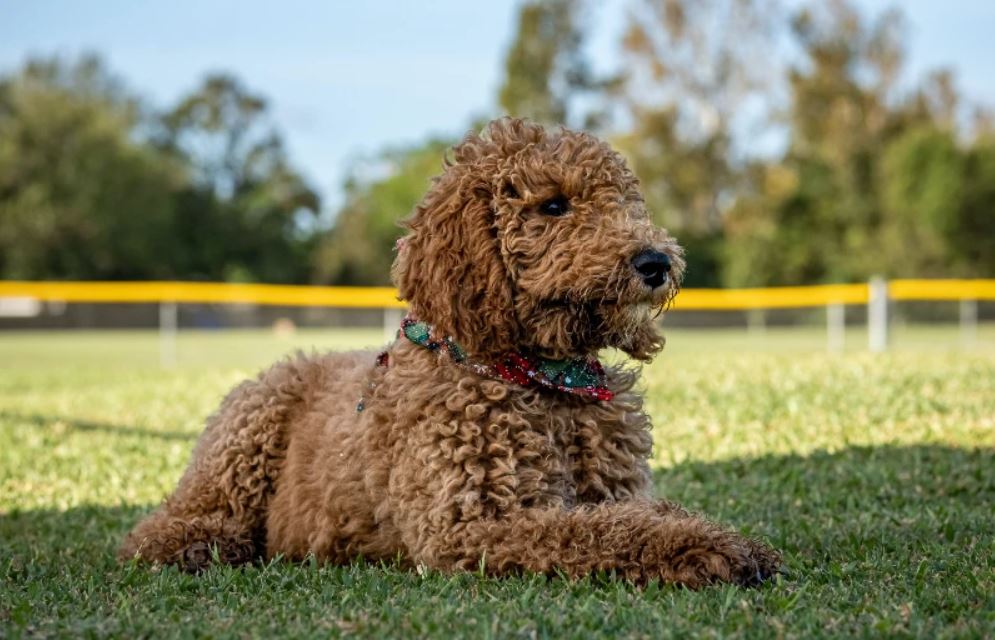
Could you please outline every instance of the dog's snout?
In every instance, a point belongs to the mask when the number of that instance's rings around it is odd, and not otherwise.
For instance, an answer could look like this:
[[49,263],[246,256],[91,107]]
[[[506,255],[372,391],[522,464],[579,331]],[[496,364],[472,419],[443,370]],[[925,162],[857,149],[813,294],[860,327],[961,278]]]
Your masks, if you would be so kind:
[[654,249],[646,249],[637,254],[632,260],[632,264],[635,269],[641,276],[646,284],[653,288],[661,286],[667,280],[667,275],[671,269],[671,261],[668,255]]

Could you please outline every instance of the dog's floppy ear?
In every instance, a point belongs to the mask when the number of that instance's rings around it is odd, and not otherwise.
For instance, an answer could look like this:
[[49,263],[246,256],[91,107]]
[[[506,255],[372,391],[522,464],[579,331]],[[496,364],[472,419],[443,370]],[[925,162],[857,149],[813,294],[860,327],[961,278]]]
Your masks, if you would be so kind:
[[457,162],[448,165],[405,224],[410,232],[402,241],[391,272],[401,298],[408,302],[415,317],[432,325],[442,335],[451,336],[467,353],[483,357],[496,357],[516,348],[519,329],[516,319],[512,284],[501,257],[489,183],[474,174],[474,165]]

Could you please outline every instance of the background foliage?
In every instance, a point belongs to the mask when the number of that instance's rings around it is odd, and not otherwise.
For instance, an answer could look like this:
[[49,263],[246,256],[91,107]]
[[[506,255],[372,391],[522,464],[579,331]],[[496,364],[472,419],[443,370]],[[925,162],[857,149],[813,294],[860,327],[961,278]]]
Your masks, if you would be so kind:
[[[551,0],[523,2],[505,61],[505,79],[495,97],[502,113],[590,129],[610,139],[629,159],[642,182],[651,212],[689,249],[689,285],[733,286],[853,281],[871,276],[995,276],[995,133],[991,112],[960,97],[952,73],[940,69],[918,83],[904,80],[905,24],[898,10],[864,16],[844,0],[807,3],[790,12],[773,0],[626,0],[627,23],[619,36],[620,65],[607,71],[591,63],[588,45],[601,28],[589,0]],[[361,159],[345,178],[345,200],[336,211],[328,211],[288,157],[264,99],[233,76],[214,74],[176,104],[155,109],[123,87],[95,56],[78,60],[38,59],[0,81],[0,277],[31,279],[175,279],[356,284],[387,284],[398,220],[409,212],[441,168],[442,154],[456,140],[435,138]]]

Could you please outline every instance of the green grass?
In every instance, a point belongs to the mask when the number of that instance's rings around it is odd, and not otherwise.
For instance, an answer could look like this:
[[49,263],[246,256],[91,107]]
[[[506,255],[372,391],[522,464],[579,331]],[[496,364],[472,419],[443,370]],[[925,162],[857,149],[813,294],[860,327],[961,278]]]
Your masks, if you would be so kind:
[[960,351],[956,331],[909,329],[898,335],[898,349],[880,357],[861,352],[862,336],[851,335],[846,355],[825,354],[820,331],[770,331],[757,338],[741,332],[671,332],[666,353],[645,370],[648,405],[656,424],[655,472],[659,493],[768,539],[784,551],[790,574],[759,590],[715,588],[695,593],[669,587],[636,588],[604,577],[575,582],[531,576],[505,579],[413,573],[386,566],[269,565],[236,570],[220,566],[199,577],[116,564],[112,556],[121,535],[174,486],[203,421],[229,386],[290,348],[376,344],[381,332],[303,333],[281,340],[262,332],[183,333],[178,368],[161,371],[155,335],[143,333],[0,334],[0,636],[261,636],[610,637],[841,636],[995,637],[995,329],[984,326],[974,349]]

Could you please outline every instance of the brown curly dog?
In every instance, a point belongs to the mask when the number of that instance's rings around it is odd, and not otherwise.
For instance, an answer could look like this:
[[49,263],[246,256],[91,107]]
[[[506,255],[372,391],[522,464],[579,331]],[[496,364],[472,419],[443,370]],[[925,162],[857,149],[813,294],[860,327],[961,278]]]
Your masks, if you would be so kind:
[[641,584],[654,579],[694,587],[720,582],[754,585],[777,572],[779,557],[771,548],[651,496],[650,426],[632,369],[602,368],[593,356],[609,346],[646,361],[664,346],[653,319],[676,292],[684,264],[678,244],[649,220],[636,179],[620,155],[591,135],[565,130],[551,131],[524,121],[504,118],[462,140],[410,220],[392,272],[411,313],[397,339],[379,356],[367,351],[295,357],[234,388],[211,419],[175,492],[127,536],[119,555],[199,571],[215,560],[238,565],[262,556],[347,563],[354,558],[394,559],[443,571],[485,568],[491,575],[524,571],[575,576],[606,570]]

